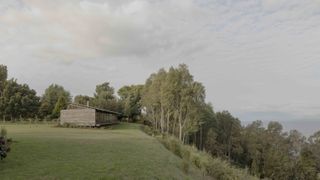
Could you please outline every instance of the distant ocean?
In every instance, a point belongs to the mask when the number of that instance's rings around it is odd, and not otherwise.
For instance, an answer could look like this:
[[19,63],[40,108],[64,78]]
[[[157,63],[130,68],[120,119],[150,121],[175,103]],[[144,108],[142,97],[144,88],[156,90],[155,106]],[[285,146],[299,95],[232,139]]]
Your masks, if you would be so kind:
[[[320,131],[320,120],[294,120],[290,121],[289,120],[285,121],[277,121],[279,122],[283,125],[284,131],[290,132],[288,131],[295,129],[302,133],[304,136],[308,137],[318,131]],[[253,121],[242,121],[242,125],[247,125],[251,123]],[[263,121],[264,126],[266,127],[270,121]]]

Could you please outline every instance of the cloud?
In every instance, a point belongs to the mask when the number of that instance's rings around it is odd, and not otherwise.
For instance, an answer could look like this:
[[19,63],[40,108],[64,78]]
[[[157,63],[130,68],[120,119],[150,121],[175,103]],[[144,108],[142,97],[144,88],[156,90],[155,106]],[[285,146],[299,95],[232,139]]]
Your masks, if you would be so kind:
[[[176,32],[175,22],[169,19],[171,15],[174,17],[181,12],[181,17],[187,18],[192,11],[193,7],[187,3],[181,1],[177,3],[170,3],[165,7],[172,8],[177,6],[178,12],[171,10],[167,13],[157,9],[158,7],[165,8],[163,3],[147,1],[123,1],[117,3],[86,1],[50,1],[27,0],[19,2],[15,8],[7,8],[0,18],[1,26],[6,27],[1,30],[2,37],[6,37],[2,43],[8,46],[17,46],[28,53],[33,57],[49,60],[57,60],[70,61],[81,59],[103,58],[107,56],[147,56],[153,53],[172,47],[178,38],[174,37]],[[18,40],[19,43],[10,41],[11,39]]]
[[[185,63],[189,64],[191,71],[199,81],[203,82],[207,88],[208,100],[213,102],[217,110],[227,109],[238,114],[263,111],[291,113],[295,116],[310,115],[317,115],[313,107],[319,107],[320,105],[316,98],[320,89],[320,78],[318,69],[320,68],[319,52],[320,36],[320,0],[248,0],[244,1],[234,0],[101,0],[22,0],[10,1],[0,0],[0,63],[8,64],[15,77],[31,84],[41,92],[47,85],[49,79],[67,86],[72,92],[90,94],[92,88],[83,87],[83,80],[78,78],[79,74],[83,75],[88,87],[94,87],[95,84],[105,80],[113,81],[116,87],[130,83],[142,83],[150,73],[161,67]],[[31,78],[37,78],[36,82]]]

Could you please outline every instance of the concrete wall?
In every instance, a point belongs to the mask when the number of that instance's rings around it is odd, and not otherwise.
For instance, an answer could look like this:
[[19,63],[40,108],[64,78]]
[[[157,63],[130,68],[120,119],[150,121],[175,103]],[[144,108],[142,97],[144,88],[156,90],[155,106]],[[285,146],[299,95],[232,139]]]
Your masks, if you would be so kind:
[[71,109],[67,110],[63,110],[61,111],[60,122],[61,125],[68,123],[81,126],[95,126],[95,110],[93,109]]

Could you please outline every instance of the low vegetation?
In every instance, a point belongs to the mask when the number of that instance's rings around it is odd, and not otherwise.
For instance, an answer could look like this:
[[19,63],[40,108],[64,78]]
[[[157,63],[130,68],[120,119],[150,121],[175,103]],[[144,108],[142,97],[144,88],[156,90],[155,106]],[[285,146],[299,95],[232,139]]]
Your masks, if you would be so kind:
[[184,171],[188,172],[189,163],[191,163],[198,168],[202,170],[203,174],[210,176],[216,179],[231,180],[237,179],[238,180],[255,180],[259,179],[250,175],[247,171],[236,168],[232,166],[227,162],[218,158],[213,158],[210,154],[197,150],[197,148],[188,145],[184,145],[177,139],[173,137],[162,136],[159,140],[165,147],[171,151],[176,155],[183,159],[183,163]]

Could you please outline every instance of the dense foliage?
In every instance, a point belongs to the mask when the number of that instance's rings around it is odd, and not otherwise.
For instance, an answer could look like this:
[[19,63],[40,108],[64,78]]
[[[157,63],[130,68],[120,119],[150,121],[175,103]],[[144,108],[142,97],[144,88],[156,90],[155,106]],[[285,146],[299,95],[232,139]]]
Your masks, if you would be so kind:
[[198,131],[200,122],[199,115],[205,105],[205,91],[204,87],[201,83],[194,81],[186,65],[181,65],[177,68],[171,68],[168,72],[162,69],[156,74],[152,74],[146,82],[142,98],[142,103],[146,111],[147,118],[151,120],[153,127],[163,133],[168,133],[177,136],[182,141],[192,133]]
[[67,91],[61,86],[54,84],[52,84],[46,89],[44,94],[41,98],[41,105],[39,111],[40,117],[47,118],[58,118],[60,114],[60,110],[66,108],[68,103],[71,102],[71,96],[69,92]]
[[12,120],[20,118],[33,118],[37,116],[38,111],[40,104],[40,98],[36,96],[36,91],[30,89],[28,85],[24,84],[20,84],[14,79],[7,80],[7,68],[4,66],[0,66],[0,116],[5,120],[7,119]]
[[96,107],[113,111],[121,111],[122,108],[118,98],[116,97],[114,88],[110,86],[110,83],[106,82],[96,86],[96,89],[93,97],[88,96],[84,95],[77,95],[74,100],[75,103],[84,105],[88,105]]
[[143,87],[144,89],[143,85],[132,85],[130,86],[125,86],[120,89],[119,88],[118,94],[120,97],[120,101],[119,101],[122,107],[123,114],[129,118],[129,120],[135,120],[140,116],[142,107],[141,102]]

